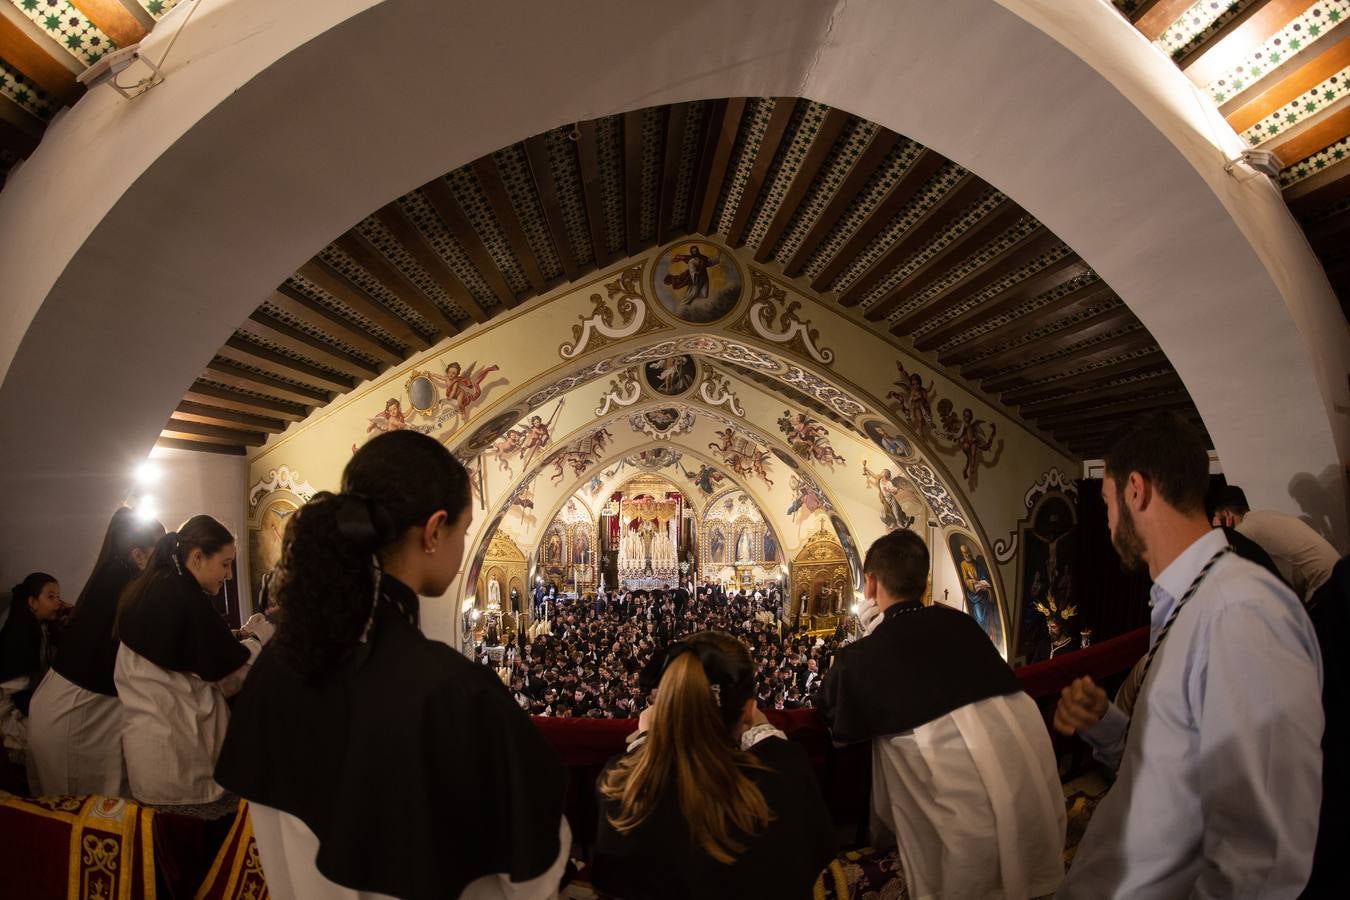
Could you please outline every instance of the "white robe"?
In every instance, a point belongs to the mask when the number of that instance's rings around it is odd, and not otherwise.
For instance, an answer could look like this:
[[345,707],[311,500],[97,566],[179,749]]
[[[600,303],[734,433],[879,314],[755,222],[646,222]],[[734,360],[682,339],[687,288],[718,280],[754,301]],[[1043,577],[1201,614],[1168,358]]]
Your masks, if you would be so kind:
[[[267,883],[269,896],[279,900],[395,900],[388,895],[346,888],[331,881],[318,871],[315,862],[319,849],[319,840],[300,818],[273,808],[250,802],[249,813]],[[512,882],[506,874],[483,876],[469,883],[459,896],[459,900],[545,900],[558,897],[558,887],[565,870],[571,845],[570,829],[565,818],[560,823],[560,853],[548,872],[526,882]]]
[[896,836],[911,900],[931,898],[1028,898],[1052,894],[1062,882],[1066,816],[1062,791],[1048,733],[1035,703],[1026,694],[1019,693],[973,702],[914,730],[875,739],[873,757],[873,833],[879,823]]
[[42,796],[73,795],[128,796],[128,786],[122,750],[122,707],[118,698],[87,690],[73,683],[54,670],[49,670],[31,700],[28,728],[30,767],[36,778],[35,790]]
[[212,803],[224,797],[224,791],[212,778],[230,716],[225,698],[237,693],[261,645],[254,639],[242,643],[249,651],[249,660],[235,672],[218,682],[208,682],[197,676],[163,669],[122,644],[119,648],[114,676],[123,712],[122,745],[132,797],[143,803],[154,805],[196,805]]

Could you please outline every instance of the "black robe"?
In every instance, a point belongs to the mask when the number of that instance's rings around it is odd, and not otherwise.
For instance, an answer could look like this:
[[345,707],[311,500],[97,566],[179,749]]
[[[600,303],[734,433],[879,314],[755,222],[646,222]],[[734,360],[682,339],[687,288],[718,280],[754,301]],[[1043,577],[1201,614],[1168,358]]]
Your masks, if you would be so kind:
[[12,693],[11,700],[24,716],[28,715],[31,698],[50,661],[53,650],[53,642],[26,602],[11,604],[10,614],[0,630],[0,683],[25,676],[28,680],[27,688]]
[[211,600],[190,573],[167,572],[154,575],[137,602],[124,611],[118,628],[120,641],[133,651],[165,670],[194,674],[206,681],[220,681],[248,662],[249,652],[231,633],[230,629],[212,607]]
[[74,684],[89,691],[115,697],[114,671],[119,641],[113,636],[118,600],[122,591],[133,578],[133,571],[124,561],[113,559],[93,574],[64,631],[53,665],[58,673]]
[[945,606],[922,607],[917,601],[888,607],[883,620],[871,634],[839,650],[814,699],[836,742],[847,744],[911,730],[973,702],[1022,690],[1020,683],[981,627],[969,615]]
[[750,749],[766,769],[744,768],[745,774],[759,787],[774,818],[763,832],[751,837],[732,832],[746,850],[730,865],[717,862],[699,848],[692,846],[673,791],[667,791],[650,816],[634,830],[623,836],[610,825],[608,816],[618,814],[619,802],[605,798],[596,785],[600,817],[592,867],[592,882],[598,890],[629,900],[692,898],[712,900],[719,898],[809,898],[817,876],[835,857],[831,818],[803,747],[780,738],[767,738]]
[[418,598],[409,588],[386,576],[369,639],[333,673],[315,683],[300,677],[274,643],[262,651],[236,701],[215,774],[218,783],[246,799],[295,815],[315,834],[320,846],[315,864],[322,875],[341,886],[412,899],[458,897],[467,884],[482,876],[505,872],[515,882],[542,876],[557,860],[566,775],[564,767],[497,676],[443,644],[424,637],[417,628]]

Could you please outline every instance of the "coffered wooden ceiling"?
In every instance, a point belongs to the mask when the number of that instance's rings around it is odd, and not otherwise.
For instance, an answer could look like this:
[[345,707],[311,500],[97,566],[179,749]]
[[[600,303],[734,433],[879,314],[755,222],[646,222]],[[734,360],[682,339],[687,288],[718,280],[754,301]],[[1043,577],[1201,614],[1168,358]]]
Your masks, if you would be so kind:
[[796,99],[733,98],[652,108],[560,127],[474,161],[388,204],[335,239],[277,289],[239,328],[190,388],[162,434],[163,445],[241,452],[382,369],[533,297],[651,247],[688,234],[713,235],[839,306],[900,347],[913,348],[1077,454],[1094,455],[1119,415],[1147,407],[1172,406],[1199,422],[1193,405],[1156,342],[1105,283],[1064,243],[998,190],[931,150],[876,125],[815,102]]
[[[1200,424],[1191,400],[1157,343],[1104,282],[1066,244],[995,188],[929,149],[867,121],[814,102],[789,98],[735,98],[658,107],[560,127],[474,161],[388,204],[335,239],[266,298],[204,368],[166,424],[160,445],[240,454],[392,364],[536,296],[647,248],[693,233],[749,249],[759,263],[840,306],[900,347],[912,349],[1076,455],[1096,456],[1119,418],[1148,408],[1173,408]],[[1342,96],[1350,65],[1346,0],[1204,0],[1198,3],[1117,0],[1117,7],[1202,85],[1249,143],[1276,150],[1288,164],[1280,182],[1343,299],[1350,293],[1348,141],[1350,109]],[[73,74],[111,48],[136,42],[173,3],[154,0],[0,0],[0,169],[30,153],[51,115],[81,95]]]

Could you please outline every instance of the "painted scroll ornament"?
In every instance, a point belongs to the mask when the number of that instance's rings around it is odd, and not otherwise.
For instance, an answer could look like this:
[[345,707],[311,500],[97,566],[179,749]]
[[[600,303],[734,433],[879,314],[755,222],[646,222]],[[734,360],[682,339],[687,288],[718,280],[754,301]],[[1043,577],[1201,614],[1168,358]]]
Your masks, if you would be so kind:
[[614,408],[631,406],[640,400],[642,395],[642,386],[632,369],[621,372],[616,378],[611,380],[609,388],[601,398],[600,404],[595,410],[595,416],[605,416]]
[[699,395],[705,402],[714,407],[724,406],[737,416],[744,417],[745,413],[738,399],[726,383],[724,375],[710,366],[705,368],[705,373],[699,388]]
[[299,474],[283,464],[276,469],[269,470],[267,478],[261,478],[250,487],[249,496],[250,516],[254,513],[261,498],[270,493],[281,490],[292,492],[307,503],[317,491],[308,481],[302,481]]
[[752,282],[754,293],[749,311],[741,324],[748,323],[754,334],[769,341],[786,345],[826,365],[832,364],[835,356],[832,349],[818,347],[819,333],[809,320],[802,320],[797,314],[803,304],[797,300],[787,300],[785,291],[765,274],[751,267]]
[[[647,305],[640,288],[642,265],[636,265],[624,270],[618,279],[605,285],[608,297],[602,298],[598,292],[589,296],[593,306],[591,316],[578,316],[580,321],[572,326],[572,341],[563,343],[558,350],[563,359],[573,359],[592,346],[598,347],[634,336],[644,331],[647,320]],[[609,307],[610,301],[615,303],[614,310]]]

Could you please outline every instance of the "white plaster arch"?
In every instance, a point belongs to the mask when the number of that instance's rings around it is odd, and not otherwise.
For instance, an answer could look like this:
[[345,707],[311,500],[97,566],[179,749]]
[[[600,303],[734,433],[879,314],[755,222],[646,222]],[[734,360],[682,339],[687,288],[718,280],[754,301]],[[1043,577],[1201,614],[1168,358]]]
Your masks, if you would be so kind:
[[[43,143],[0,192],[0,269],[7,285],[0,317],[0,416],[7,438],[0,453],[2,576],[40,556],[65,578],[87,571],[108,509],[124,495],[130,466],[144,457],[180,392],[229,333],[296,266],[342,230],[391,198],[484,153],[557,124],[672,101],[725,96],[805,96],[854,112],[932,146],[999,187],[1058,233],[1109,281],[1162,343],[1206,419],[1226,470],[1259,505],[1298,510],[1289,493],[1288,472],[1322,478],[1321,497],[1346,539],[1342,462],[1350,445],[1345,369],[1350,342],[1324,274],[1272,187],[1228,180],[1216,138],[1182,107],[1193,96],[1181,75],[1102,1],[1070,4],[1039,0],[706,0],[681,10],[678,28],[698,41],[674,40],[643,4],[598,0],[579,18],[571,5],[509,0],[488,4],[446,4],[437,0],[231,0],[208,5],[176,43],[164,83],[133,102],[99,86],[50,126]],[[145,45],[153,57],[171,35],[161,28]]]

